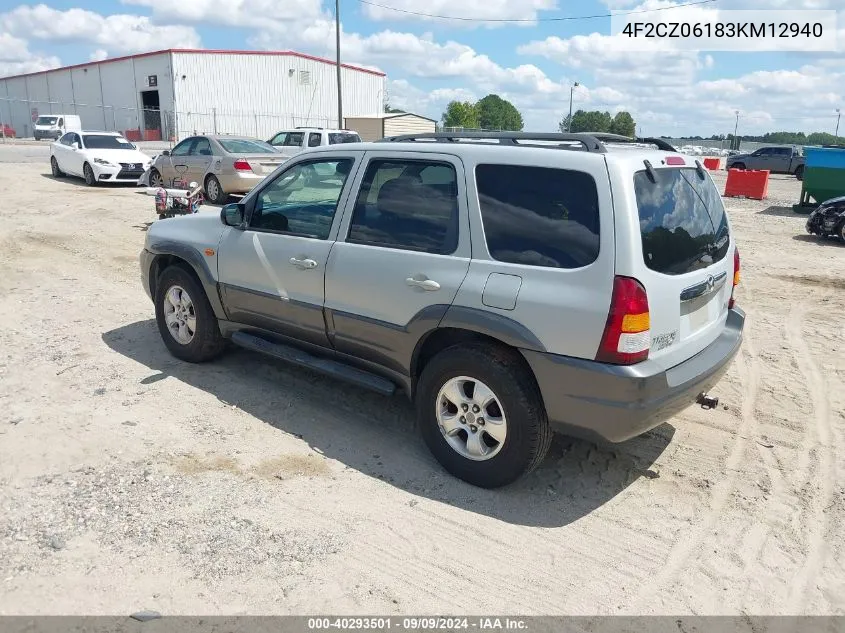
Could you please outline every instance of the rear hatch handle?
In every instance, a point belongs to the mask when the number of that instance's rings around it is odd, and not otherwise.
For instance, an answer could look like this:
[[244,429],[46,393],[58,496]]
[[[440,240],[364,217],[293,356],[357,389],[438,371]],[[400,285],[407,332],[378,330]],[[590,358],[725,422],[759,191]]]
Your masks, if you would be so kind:
[[715,276],[711,275],[705,280],[699,283],[689,287],[681,291],[680,298],[681,302],[687,302],[720,290],[725,284],[727,277],[727,272],[723,272]]

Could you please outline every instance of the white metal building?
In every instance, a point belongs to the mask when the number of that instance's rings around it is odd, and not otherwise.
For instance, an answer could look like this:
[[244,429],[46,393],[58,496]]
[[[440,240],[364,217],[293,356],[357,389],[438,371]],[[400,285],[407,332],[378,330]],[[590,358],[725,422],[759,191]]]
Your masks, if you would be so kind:
[[[336,64],[332,61],[291,51],[273,52],[169,49],[0,79],[0,123],[9,123],[19,137],[32,136],[32,122],[40,114],[79,114],[84,129],[120,131],[137,140],[180,139],[195,133],[241,134],[267,139],[279,130],[297,126],[337,127],[337,91]],[[383,110],[386,76],[373,70],[342,64],[341,74],[344,112],[376,115]]]
[[403,113],[382,113],[366,116],[353,116],[345,117],[345,127],[356,131],[363,141],[375,141],[387,137],[415,133],[427,133],[436,131],[436,121],[432,119],[415,114],[402,112]]

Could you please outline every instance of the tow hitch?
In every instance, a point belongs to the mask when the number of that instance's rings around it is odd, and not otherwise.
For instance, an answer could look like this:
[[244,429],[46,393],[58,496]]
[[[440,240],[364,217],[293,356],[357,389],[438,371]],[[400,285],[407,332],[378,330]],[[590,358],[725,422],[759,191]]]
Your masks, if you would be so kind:
[[696,399],[696,403],[700,405],[703,409],[708,410],[716,408],[718,405],[719,401],[718,397],[712,397],[703,392],[698,395]]

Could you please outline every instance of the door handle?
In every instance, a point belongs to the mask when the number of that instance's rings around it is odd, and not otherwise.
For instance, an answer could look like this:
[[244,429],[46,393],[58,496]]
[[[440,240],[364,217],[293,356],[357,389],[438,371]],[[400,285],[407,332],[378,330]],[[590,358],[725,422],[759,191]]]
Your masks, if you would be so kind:
[[406,280],[406,284],[412,287],[416,287],[428,291],[436,291],[440,289],[440,284],[433,280],[427,279],[422,280],[409,277]]
[[319,264],[314,260],[309,258],[301,259],[295,257],[291,257],[289,261],[292,265],[302,269],[311,269],[315,268]]

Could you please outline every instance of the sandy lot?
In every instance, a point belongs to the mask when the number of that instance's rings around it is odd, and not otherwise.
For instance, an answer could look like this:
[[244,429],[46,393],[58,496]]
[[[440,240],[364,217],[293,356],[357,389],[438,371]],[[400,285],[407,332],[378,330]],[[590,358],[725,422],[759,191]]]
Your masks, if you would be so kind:
[[804,217],[791,213],[800,191],[794,178],[774,176],[765,202],[728,200],[744,266],[739,301],[749,316],[742,353],[715,392],[722,400],[715,412],[692,408],[642,438],[608,448],[558,437],[541,469],[512,487],[488,493],[446,476],[414,432],[412,408],[400,398],[386,399],[240,350],[213,364],[193,367],[169,357],[155,328],[152,306],[140,286],[137,259],[153,209],[152,199],[129,189],[88,189],[78,181],[51,179],[44,149],[0,147],[0,272],[0,614],[125,614],[148,608],[167,614],[314,613],[383,614],[845,614],[845,246],[804,235]]

